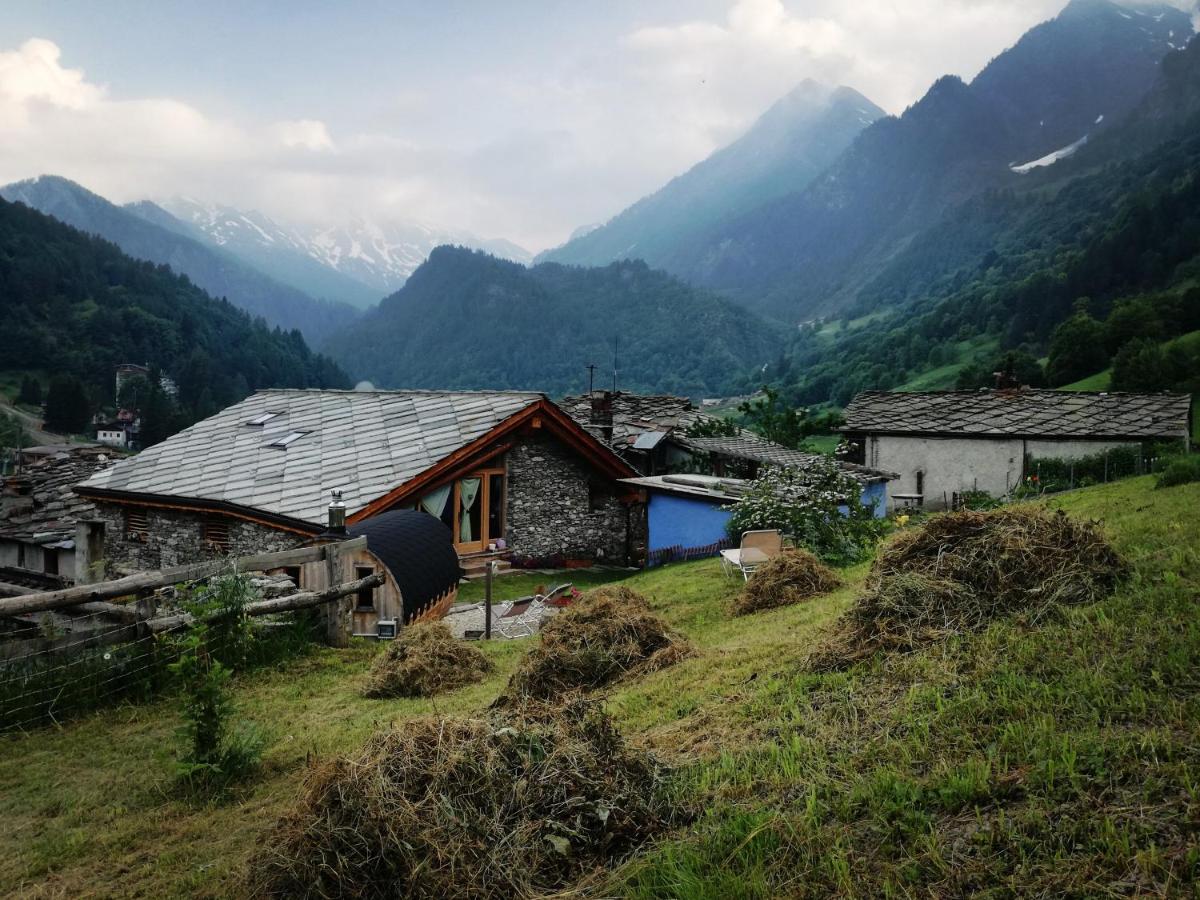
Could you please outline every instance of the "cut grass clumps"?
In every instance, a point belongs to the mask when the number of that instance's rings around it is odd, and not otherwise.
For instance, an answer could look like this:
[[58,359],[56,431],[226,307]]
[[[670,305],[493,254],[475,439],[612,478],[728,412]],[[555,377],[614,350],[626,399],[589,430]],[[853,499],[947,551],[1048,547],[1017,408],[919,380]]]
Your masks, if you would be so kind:
[[372,737],[358,754],[319,764],[310,770],[300,804],[262,839],[247,882],[249,894],[260,897],[457,898],[510,898],[555,890],[608,862],[620,859],[672,823],[673,817],[662,782],[665,773],[651,756],[629,749],[598,703],[578,699],[564,706],[517,708],[493,719],[425,718],[408,721]]
[[631,675],[645,674],[667,667],[692,654],[691,645],[662,619],[651,612],[644,596],[621,585],[610,585],[591,590],[542,626],[540,644],[528,653],[511,678],[505,693],[496,701],[499,706],[530,699],[555,699],[574,691],[594,689]]
[[880,652],[905,652],[962,633],[979,630],[1001,617],[1018,613],[1035,623],[1059,604],[1092,603],[1109,595],[1127,567],[1094,524],[1074,522],[1061,512],[1051,513],[1037,507],[1009,507],[991,511],[963,511],[934,516],[920,527],[900,534],[881,551],[868,576],[865,591],[809,659],[814,671],[840,670]]
[[490,660],[475,647],[455,639],[444,622],[411,624],[376,657],[363,692],[368,698],[394,698],[427,697],[482,681],[495,668]]
[[741,593],[734,599],[731,609],[733,615],[739,616],[800,603],[833,590],[841,585],[841,579],[812,553],[802,550],[784,552],[758,567],[747,582]]

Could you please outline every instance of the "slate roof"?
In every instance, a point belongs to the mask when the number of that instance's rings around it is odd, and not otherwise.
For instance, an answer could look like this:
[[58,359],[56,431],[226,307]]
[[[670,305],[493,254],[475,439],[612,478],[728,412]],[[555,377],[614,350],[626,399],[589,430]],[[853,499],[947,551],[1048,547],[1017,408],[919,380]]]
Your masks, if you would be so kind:
[[1171,393],[1147,394],[1078,392],[1024,389],[904,393],[894,392],[867,392],[857,395],[845,411],[845,432],[937,434],[976,436],[1003,436],[1033,438],[1144,438],[1183,439],[1189,434],[1191,399],[1189,394]]
[[[744,432],[740,437],[673,437],[676,443],[689,450],[748,460],[770,465],[808,470],[815,462],[826,460],[822,455],[788,448],[768,440]],[[893,479],[898,475],[846,462],[838,461],[839,468],[861,482],[867,483]]]
[[404,622],[408,623],[459,582],[462,573],[451,530],[440,520],[424,512],[402,509],[389,511],[366,519],[347,528],[351,537],[366,536],[368,548],[388,569],[402,594]]
[[[545,399],[541,393],[509,392],[264,390],[87,480],[83,487],[229,503],[319,526],[326,522],[330,490],[340,489],[350,516],[529,406]],[[270,445],[296,432],[304,432],[284,448]],[[274,416],[259,426],[247,423],[270,412]]]
[[64,447],[51,455],[37,455],[24,466],[21,474],[7,477],[4,493],[0,500],[0,538],[28,543],[73,545],[76,523],[94,513],[93,504],[74,493],[73,486],[113,464],[112,451],[93,447]]
[[[638,436],[646,432],[666,432],[675,429],[685,430],[698,420],[710,417],[704,415],[686,398],[664,395],[647,395],[619,392],[612,395],[612,446],[619,451],[634,444]],[[592,408],[591,398],[587,395],[565,397],[558,405],[589,432],[603,441],[600,426],[591,422]]]

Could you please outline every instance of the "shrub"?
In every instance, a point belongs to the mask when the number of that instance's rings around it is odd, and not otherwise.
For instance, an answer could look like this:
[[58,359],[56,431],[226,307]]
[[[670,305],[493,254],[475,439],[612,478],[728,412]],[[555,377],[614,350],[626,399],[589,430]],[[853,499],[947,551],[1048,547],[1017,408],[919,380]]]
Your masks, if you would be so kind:
[[408,697],[427,697],[480,681],[494,669],[493,663],[475,647],[454,638],[446,625],[441,622],[411,624],[375,658],[363,695],[373,698]]
[[745,615],[761,611],[799,603],[832,590],[842,584],[837,575],[824,565],[813,554],[800,550],[783,553],[757,568],[732,604],[733,615]]
[[727,508],[732,512],[727,528],[731,537],[736,542],[745,530],[777,529],[792,536],[796,543],[810,550],[823,560],[836,565],[848,564],[864,558],[882,535],[886,527],[884,521],[875,517],[874,510],[861,504],[861,486],[858,481],[845,473],[834,460],[816,456],[807,469],[767,467],[763,469],[739,502]]
[[643,596],[621,585],[599,587],[587,592],[576,602],[542,625],[540,644],[529,652],[515,671],[497,704],[504,705],[530,698],[552,699],[572,691],[594,689],[629,675],[646,673],[667,667],[693,652],[688,642],[651,611]]
[[1158,477],[1156,487],[1165,488],[1200,481],[1200,455],[1188,455],[1171,460],[1167,466]]
[[458,898],[504,898],[541,894],[562,887],[607,861],[622,857],[671,823],[673,816],[660,782],[664,773],[652,757],[630,749],[596,703],[578,700],[562,708],[527,707],[485,719],[427,718],[407,721],[372,737],[358,754],[313,766],[298,806],[263,838],[249,875],[248,892],[259,897]]

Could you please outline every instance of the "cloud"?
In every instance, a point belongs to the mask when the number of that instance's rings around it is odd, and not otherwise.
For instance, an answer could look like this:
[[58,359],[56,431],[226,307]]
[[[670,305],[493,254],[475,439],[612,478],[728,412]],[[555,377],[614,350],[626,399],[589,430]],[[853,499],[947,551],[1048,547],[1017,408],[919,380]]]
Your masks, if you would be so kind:
[[50,41],[38,36],[0,54],[0,183],[48,172],[67,176],[118,202],[180,193],[262,211],[282,220],[335,225],[353,215],[421,221],[491,237],[505,236],[534,250],[557,243],[578,226],[605,220],[737,137],[765,109],[805,78],[854,87],[890,112],[899,113],[946,72],[969,78],[1034,24],[1056,15],[1063,0],[731,0],[713,16],[697,18],[689,1],[664,0],[629,13],[628,21],[563,37],[552,23],[528,38],[538,54],[498,53],[491,58],[458,60],[436,73],[420,60],[372,82],[354,60],[341,60],[325,91],[307,93],[286,119],[274,121],[249,116],[258,88],[246,83],[243,95],[225,97],[220,116],[178,97],[119,95]]

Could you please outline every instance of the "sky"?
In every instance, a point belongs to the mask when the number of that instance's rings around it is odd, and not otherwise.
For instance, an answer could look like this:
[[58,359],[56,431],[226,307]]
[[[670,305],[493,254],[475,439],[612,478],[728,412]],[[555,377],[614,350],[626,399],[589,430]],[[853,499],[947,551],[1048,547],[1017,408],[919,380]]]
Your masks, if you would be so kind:
[[463,2],[185,0],[7,0],[0,21],[0,184],[45,173],[67,176],[116,202],[181,195],[265,213],[285,222],[325,226],[356,218],[411,221],[515,241],[533,252],[561,243],[577,227],[603,221],[740,135],[769,105],[805,78],[854,87],[891,113],[900,113],[944,73],[970,78],[1032,25],[1054,16],[1066,0],[523,0]]

